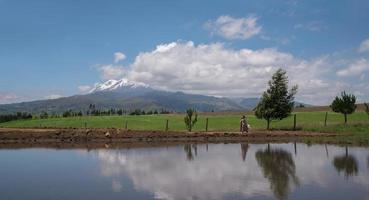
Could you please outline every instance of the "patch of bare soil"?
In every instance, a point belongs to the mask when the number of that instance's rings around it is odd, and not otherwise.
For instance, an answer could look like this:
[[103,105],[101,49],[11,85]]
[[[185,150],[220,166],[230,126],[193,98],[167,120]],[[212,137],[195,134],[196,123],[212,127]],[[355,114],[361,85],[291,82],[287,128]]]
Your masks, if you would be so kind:
[[12,146],[17,147],[16,143],[22,146],[26,145],[30,146],[34,145],[39,147],[46,146],[53,146],[57,148],[58,146],[81,147],[85,148],[89,145],[97,147],[103,147],[107,144],[112,144],[117,145],[125,143],[125,146],[130,146],[126,143],[136,144],[143,143],[173,143],[196,142],[201,143],[227,142],[272,141],[295,140],[302,137],[334,137],[338,134],[326,133],[319,133],[299,131],[256,131],[246,134],[242,134],[238,132],[193,132],[153,131],[137,131],[121,129],[85,129],[81,128],[59,129],[46,129],[0,128],[0,148]]

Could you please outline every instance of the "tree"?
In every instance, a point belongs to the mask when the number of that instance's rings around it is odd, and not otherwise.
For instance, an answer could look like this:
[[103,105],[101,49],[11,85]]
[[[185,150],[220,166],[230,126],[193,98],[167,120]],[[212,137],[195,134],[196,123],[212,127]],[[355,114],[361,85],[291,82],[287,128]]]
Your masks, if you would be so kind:
[[[187,129],[190,133],[191,131],[193,126],[196,124],[197,120],[197,115],[198,117],[196,110],[194,109],[187,109],[186,111],[186,115],[184,119],[186,126]],[[194,119],[193,117],[194,115]]]
[[356,109],[356,97],[352,94],[347,94],[345,91],[341,93],[341,97],[336,96],[331,105],[330,104],[331,109],[335,112],[344,114],[345,124],[347,123],[347,115],[350,114],[354,113]]
[[369,105],[366,103],[364,103],[365,109],[365,111],[368,115],[369,117]]
[[118,115],[123,115],[123,110],[121,109],[120,108],[117,112]]
[[40,115],[40,118],[43,119],[47,119],[48,117],[48,113],[44,111],[42,111]]
[[288,90],[288,78],[286,74],[286,71],[282,69],[278,69],[273,75],[271,80],[268,82],[269,88],[263,94],[258,104],[254,110],[257,118],[267,120],[267,129],[269,129],[271,120],[280,120],[289,116],[292,111],[294,107],[294,96],[297,92],[297,85],[293,86],[291,90]]

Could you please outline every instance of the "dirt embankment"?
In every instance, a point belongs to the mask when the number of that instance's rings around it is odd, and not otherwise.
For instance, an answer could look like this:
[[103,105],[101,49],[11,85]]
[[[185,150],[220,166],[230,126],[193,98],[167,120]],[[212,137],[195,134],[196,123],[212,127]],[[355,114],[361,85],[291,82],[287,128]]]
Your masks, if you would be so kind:
[[186,132],[158,131],[136,131],[120,129],[46,129],[31,129],[9,128],[0,128],[0,147],[9,144],[44,144],[40,146],[47,144],[95,144],[97,143],[103,145],[109,143],[124,143],[157,142],[226,142],[269,141],[288,140],[304,137],[333,137],[337,134],[323,133],[318,133],[298,131],[256,131],[246,134],[242,134],[238,132],[194,132],[190,133]]

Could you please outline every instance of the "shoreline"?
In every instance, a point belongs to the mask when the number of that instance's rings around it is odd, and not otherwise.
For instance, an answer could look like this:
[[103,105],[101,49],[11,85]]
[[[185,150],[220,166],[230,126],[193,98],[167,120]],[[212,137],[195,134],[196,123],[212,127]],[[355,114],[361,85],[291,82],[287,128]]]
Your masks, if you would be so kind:
[[146,143],[183,143],[190,142],[203,143],[260,142],[293,141],[300,141],[307,138],[331,138],[343,135],[341,134],[323,133],[300,131],[261,131],[256,130],[246,134],[242,134],[239,132],[229,132],[225,131],[217,132],[189,132],[167,131],[140,131],[120,129],[110,128],[97,128],[93,129],[77,128],[0,128],[0,148],[11,145],[22,144],[21,146],[50,146],[72,146],[76,144],[80,144],[84,146],[91,144],[102,147],[106,144],[123,144]]

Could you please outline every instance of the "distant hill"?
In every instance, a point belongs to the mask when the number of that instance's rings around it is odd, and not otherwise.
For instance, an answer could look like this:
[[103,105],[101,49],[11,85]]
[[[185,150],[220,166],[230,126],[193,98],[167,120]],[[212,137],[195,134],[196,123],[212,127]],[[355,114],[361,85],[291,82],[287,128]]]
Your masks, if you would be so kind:
[[106,110],[112,108],[130,111],[137,109],[147,110],[159,110],[163,109],[175,112],[182,112],[191,107],[196,109],[202,112],[251,110],[258,104],[259,98],[224,98],[202,95],[187,94],[182,92],[172,92],[157,90],[152,88],[145,84],[130,81],[123,79],[121,80],[109,80],[104,83],[96,85],[88,94],[82,95],[77,95],[55,99],[43,100],[28,102],[0,105],[0,113],[28,112],[33,113],[39,113],[43,111],[59,114],[70,109],[76,111],[87,111],[90,104],[95,104],[97,109]]
[[130,111],[135,109],[152,110],[156,109],[158,110],[163,109],[178,112],[182,112],[191,107],[195,108],[200,111],[216,111],[239,110],[245,109],[242,106],[227,98],[219,98],[210,96],[189,94],[181,92],[171,92],[156,90],[144,84],[132,82],[125,79],[120,80],[110,80],[102,84],[96,85],[88,94],[82,95],[78,95],[53,99],[19,103],[0,105],[0,113],[24,112],[39,113],[43,111],[51,113],[61,113],[69,109],[76,110],[86,111],[90,104],[95,104],[97,109],[107,109],[114,108],[119,109],[121,108]]
[[248,110],[251,110],[255,108],[258,103],[260,99],[258,98],[233,98],[232,100],[238,104],[239,105]]

